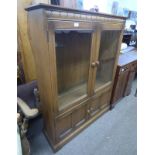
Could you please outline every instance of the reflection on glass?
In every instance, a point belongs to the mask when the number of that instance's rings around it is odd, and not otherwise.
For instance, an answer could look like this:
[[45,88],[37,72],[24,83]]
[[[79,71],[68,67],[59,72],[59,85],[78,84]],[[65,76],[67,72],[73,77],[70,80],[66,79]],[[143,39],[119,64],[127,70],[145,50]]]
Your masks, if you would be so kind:
[[97,88],[101,87],[112,80],[114,64],[115,60],[116,53],[117,51],[117,47],[120,34],[120,31],[103,31],[101,35],[101,40],[100,45],[99,56],[98,61],[99,59],[99,65],[97,69],[96,80],[95,89],[99,89]]
[[87,88],[88,74],[90,59],[91,36],[91,32],[81,31],[56,31],[55,34],[56,53],[57,69],[58,89],[58,96],[59,110],[60,110],[71,104],[77,100],[82,97],[85,97],[87,94]]

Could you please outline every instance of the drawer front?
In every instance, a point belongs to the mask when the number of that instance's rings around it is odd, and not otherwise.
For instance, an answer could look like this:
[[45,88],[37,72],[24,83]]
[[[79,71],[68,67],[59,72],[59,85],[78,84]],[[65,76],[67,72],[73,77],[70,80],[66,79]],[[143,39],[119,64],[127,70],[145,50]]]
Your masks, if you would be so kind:
[[55,125],[56,123],[56,140],[59,141],[66,137],[67,136],[73,131],[77,128],[81,126],[82,124],[86,122],[87,118],[87,104],[85,103],[83,104],[79,107],[75,109],[71,112],[60,117],[56,118]]

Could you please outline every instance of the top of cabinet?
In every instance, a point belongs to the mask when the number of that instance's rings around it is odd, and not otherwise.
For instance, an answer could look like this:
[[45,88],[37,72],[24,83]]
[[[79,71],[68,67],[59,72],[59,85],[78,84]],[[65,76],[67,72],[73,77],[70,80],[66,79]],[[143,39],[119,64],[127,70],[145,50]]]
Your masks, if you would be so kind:
[[30,7],[25,8],[26,11],[30,11],[38,9],[43,9],[51,11],[58,11],[62,12],[75,13],[86,15],[92,15],[104,17],[109,18],[107,17],[112,18],[126,20],[126,17],[114,15],[102,13],[94,12],[90,11],[82,10],[75,9],[62,7],[54,5],[45,4],[41,3],[38,4],[29,6]]
[[129,64],[133,62],[137,61],[137,54],[136,50],[131,50],[133,51],[126,52],[128,53],[120,54],[118,62],[118,66],[121,67]]

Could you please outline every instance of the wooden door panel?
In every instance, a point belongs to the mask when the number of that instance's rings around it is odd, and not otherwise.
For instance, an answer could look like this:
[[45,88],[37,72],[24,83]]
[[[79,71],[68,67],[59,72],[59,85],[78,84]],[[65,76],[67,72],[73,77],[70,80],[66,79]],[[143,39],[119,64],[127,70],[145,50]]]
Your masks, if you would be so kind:
[[87,119],[87,105],[82,105],[81,107],[75,110],[74,111],[72,114],[72,124],[74,128],[78,127],[84,123]]
[[104,94],[100,96],[100,108],[102,109],[106,107],[106,106],[110,104],[111,90],[108,91],[104,93],[102,93]]
[[88,114],[89,112],[91,117],[95,115],[96,113],[100,111],[100,106],[99,108],[100,102],[99,97],[95,98],[97,97],[93,98],[91,102],[90,103],[90,107],[88,111]]
[[135,74],[137,72],[133,71],[130,71],[129,73],[125,87],[125,90],[123,96],[127,96],[131,93],[132,81],[134,80]]
[[62,114],[56,118],[56,132],[57,141],[59,141],[67,136],[74,130],[79,127],[87,121],[87,111],[88,107],[87,102],[86,100],[84,103],[71,111],[70,111],[66,113]]
[[132,64],[128,65],[130,68],[130,69],[126,82],[127,80],[125,87],[123,95],[124,97],[129,95],[131,92],[132,82],[134,79],[136,73],[137,67],[137,62],[133,62]]
[[114,91],[113,98],[112,104],[113,103],[117,101],[123,97],[123,93],[125,88],[126,83],[128,74],[129,74],[129,70],[127,68],[125,71],[125,68],[120,68],[120,70],[117,81],[116,87]]
[[56,121],[56,134],[57,140],[60,140],[66,136],[70,133],[72,129],[72,125],[71,114],[68,115],[64,117],[60,118],[59,117]]

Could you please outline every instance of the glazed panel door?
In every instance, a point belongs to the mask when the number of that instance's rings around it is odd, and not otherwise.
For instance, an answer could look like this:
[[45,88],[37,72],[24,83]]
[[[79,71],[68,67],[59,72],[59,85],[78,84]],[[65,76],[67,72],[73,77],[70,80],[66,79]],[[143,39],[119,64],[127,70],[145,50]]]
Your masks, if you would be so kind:
[[55,77],[56,85],[57,99],[56,103],[58,111],[62,111],[79,103],[88,98],[89,94],[91,80],[91,70],[90,65],[92,56],[92,52],[95,29],[95,24],[91,22],[91,23],[87,22],[61,21],[50,21],[49,28],[51,33],[50,37],[52,36],[54,37],[50,39],[53,43],[53,52],[55,53],[55,57],[56,79]]
[[117,62],[116,62],[118,54],[117,54],[120,47],[120,41],[122,37],[122,25],[117,25],[103,24],[101,27],[99,39],[100,39],[99,47],[98,51],[96,55],[96,62],[95,60],[96,68],[95,77],[94,88],[94,92],[95,92],[99,91],[112,84],[113,78],[115,73],[116,65]]

